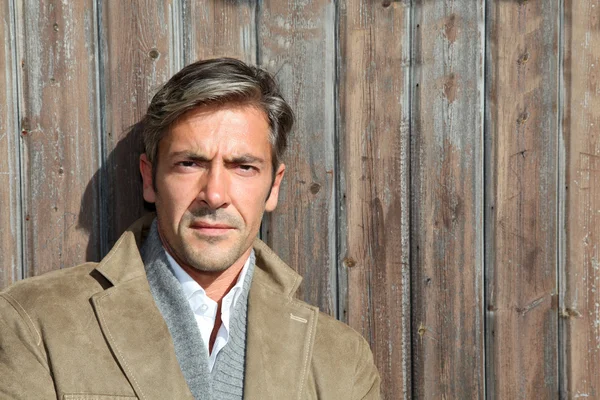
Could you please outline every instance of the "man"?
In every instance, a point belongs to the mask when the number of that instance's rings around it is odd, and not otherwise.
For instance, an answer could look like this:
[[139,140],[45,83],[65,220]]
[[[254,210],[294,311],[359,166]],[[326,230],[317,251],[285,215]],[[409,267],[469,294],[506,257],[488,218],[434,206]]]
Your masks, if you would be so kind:
[[0,294],[0,398],[21,399],[241,399],[370,399],[379,397],[379,379],[367,342],[350,328],[293,297],[302,279],[257,238],[263,211],[274,211],[286,166],[280,162],[293,121],[291,109],[283,99],[271,75],[234,59],[218,59],[192,63],[177,74],[155,95],[142,122],[145,150],[140,160],[144,199],[156,205],[156,214],[134,223],[99,264],[89,263],[20,282]]

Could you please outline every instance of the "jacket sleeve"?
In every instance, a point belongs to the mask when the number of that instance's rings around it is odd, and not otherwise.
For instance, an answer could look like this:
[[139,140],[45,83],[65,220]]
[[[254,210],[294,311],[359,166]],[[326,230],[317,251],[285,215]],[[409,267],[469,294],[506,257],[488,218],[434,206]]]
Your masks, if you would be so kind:
[[34,399],[56,399],[57,397],[49,368],[46,359],[40,334],[24,310],[8,293],[0,294],[0,398],[21,400]]
[[352,397],[353,400],[380,400],[380,379],[379,374],[373,360],[373,356],[368,343],[365,339],[361,337],[358,353],[356,371],[354,382],[354,387]]

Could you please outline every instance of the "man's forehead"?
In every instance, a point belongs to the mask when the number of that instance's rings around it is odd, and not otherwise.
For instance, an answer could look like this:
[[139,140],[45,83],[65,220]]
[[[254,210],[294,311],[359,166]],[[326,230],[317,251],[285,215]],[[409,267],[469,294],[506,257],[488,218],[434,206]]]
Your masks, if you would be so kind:
[[253,158],[260,161],[270,161],[272,154],[272,145],[270,139],[270,128],[264,111],[252,105],[232,105],[234,106],[200,107],[189,111],[180,117],[165,133],[159,143],[159,152],[170,157],[185,156],[199,158],[209,158],[217,151],[226,154],[228,158]]

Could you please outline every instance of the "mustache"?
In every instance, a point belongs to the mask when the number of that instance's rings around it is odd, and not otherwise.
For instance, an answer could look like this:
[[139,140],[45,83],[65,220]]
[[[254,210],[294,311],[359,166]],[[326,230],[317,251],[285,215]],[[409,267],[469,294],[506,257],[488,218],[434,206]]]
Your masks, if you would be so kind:
[[223,209],[197,208],[199,209],[189,210],[186,213],[187,219],[194,221],[200,219],[205,221],[209,221],[213,223],[218,223],[228,225],[235,228],[240,228],[243,224],[240,217],[228,214]]

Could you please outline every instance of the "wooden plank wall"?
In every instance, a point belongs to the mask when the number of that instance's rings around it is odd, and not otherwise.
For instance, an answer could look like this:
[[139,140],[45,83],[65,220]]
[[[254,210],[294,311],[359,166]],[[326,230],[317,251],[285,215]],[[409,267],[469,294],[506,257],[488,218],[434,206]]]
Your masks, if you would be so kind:
[[488,393],[495,398],[527,399],[534,398],[554,398],[558,392],[557,223],[557,162],[559,71],[558,62],[560,22],[559,2],[550,0],[530,2],[499,2],[488,5],[488,34],[490,46],[488,57],[488,164],[488,188],[487,249],[486,277],[488,336]]
[[411,248],[413,331],[418,330],[413,342],[413,374],[415,382],[413,395],[417,398],[484,398],[483,265],[482,261],[483,221],[482,215],[483,161],[484,31],[484,2],[424,1],[415,11],[414,66],[414,81],[411,178],[412,204]]
[[17,40],[14,21],[15,12],[13,3],[8,0],[1,0],[0,5],[0,39],[3,44],[0,49],[0,93],[5,100],[0,102],[0,188],[0,227],[0,282],[0,288],[23,277],[22,248],[22,230],[20,172],[20,139],[18,117],[18,81]]
[[[258,62],[274,74],[283,85],[283,93],[296,113],[296,124],[294,133],[290,138],[286,162],[288,174],[277,211],[265,217],[262,230],[264,239],[287,262],[294,266],[304,278],[301,298],[320,307],[325,312],[335,315],[337,288],[335,194],[335,108],[334,103],[335,71],[335,6],[330,0],[315,0],[311,2],[284,2],[276,0],[266,0],[260,3],[257,12],[258,36]],[[315,241],[315,232],[320,237]]]
[[22,157],[20,169],[23,237],[23,276],[32,276],[58,268],[68,267],[89,257],[98,258],[100,254],[98,239],[100,235],[97,188],[93,188],[87,207],[90,212],[81,212],[84,190],[99,167],[99,143],[97,97],[97,51],[93,0],[79,2],[47,4],[34,1],[14,2],[16,31],[19,36],[20,76],[15,78],[22,83],[20,90],[19,109],[21,153]]
[[370,342],[382,379],[383,399],[487,398],[506,399],[600,398],[599,196],[600,184],[600,90],[597,86],[600,63],[600,0],[286,0],[202,0],[116,1],[0,0],[0,188],[0,288],[22,278],[101,258],[124,229],[144,211],[137,163],[141,148],[139,133],[130,129],[143,113],[156,88],[184,65],[200,58],[231,55],[262,66],[275,73],[298,117],[286,161],[288,169],[278,210],[265,218],[261,234],[280,256],[305,277],[301,297],[355,328]]
[[560,170],[562,186],[560,190],[565,200],[560,212],[565,215],[565,222],[561,229],[561,242],[564,250],[561,254],[561,312],[563,332],[563,352],[561,396],[577,398],[600,398],[600,392],[600,269],[600,89],[599,85],[600,70],[600,1],[582,1],[570,0],[565,2],[564,24],[567,28],[564,37],[564,94],[561,143],[565,154],[565,161]]
[[409,2],[400,2],[376,4],[363,0],[349,0],[340,4],[340,22],[339,129],[338,134],[339,152],[338,171],[339,181],[338,198],[339,232],[339,316],[363,335],[371,344],[387,398],[411,397],[410,318],[409,213],[410,115],[410,65],[411,11]]

